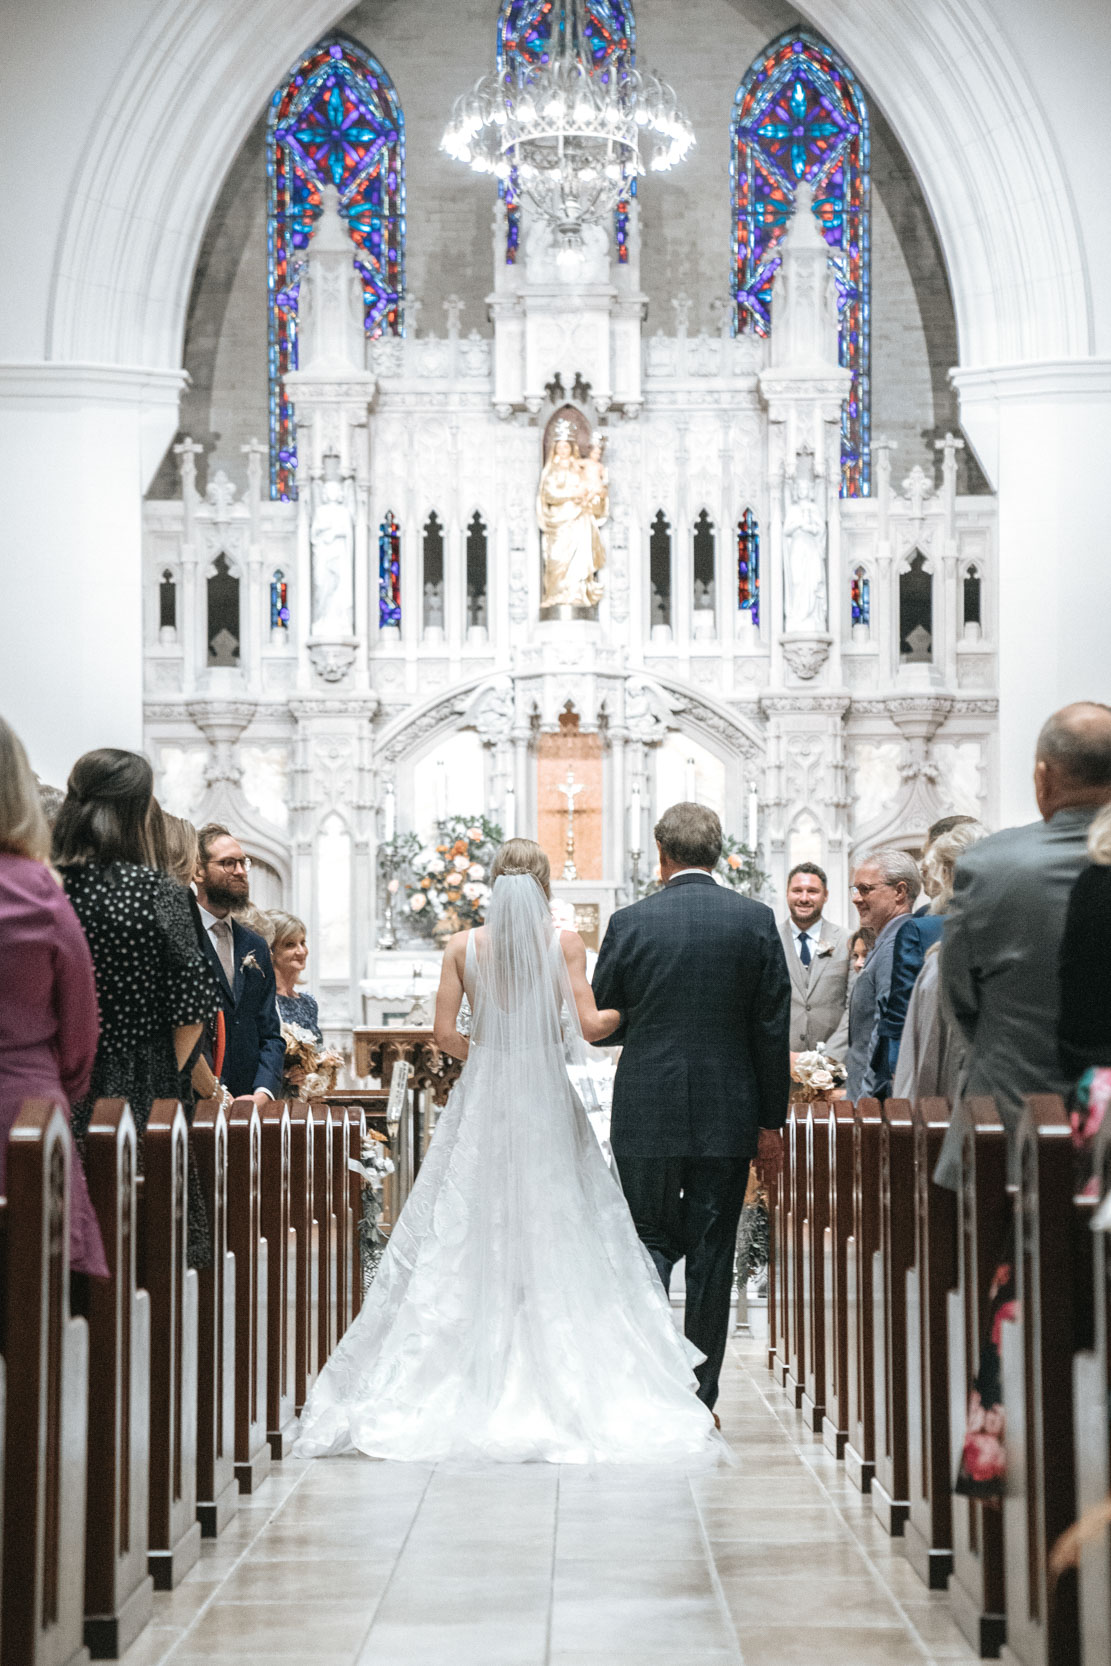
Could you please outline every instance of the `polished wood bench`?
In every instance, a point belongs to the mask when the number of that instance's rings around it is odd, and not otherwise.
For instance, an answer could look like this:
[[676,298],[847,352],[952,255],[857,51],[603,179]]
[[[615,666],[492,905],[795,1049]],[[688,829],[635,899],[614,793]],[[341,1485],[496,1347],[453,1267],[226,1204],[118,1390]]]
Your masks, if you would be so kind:
[[199,1271],[198,1413],[197,1418],[197,1512],[204,1537],[216,1537],[239,1510],[239,1489],[234,1469],[236,1277],[235,1256],[228,1246],[227,1122],[218,1100],[208,1100],[196,1104],[191,1137],[208,1209],[213,1245],[212,1265]]

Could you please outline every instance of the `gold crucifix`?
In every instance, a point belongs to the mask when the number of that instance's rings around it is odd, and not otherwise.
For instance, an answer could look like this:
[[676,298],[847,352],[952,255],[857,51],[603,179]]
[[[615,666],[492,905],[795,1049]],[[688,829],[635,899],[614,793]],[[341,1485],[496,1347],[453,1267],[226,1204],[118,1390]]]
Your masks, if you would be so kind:
[[575,814],[575,799],[583,789],[583,784],[575,781],[572,767],[568,767],[566,781],[556,789],[567,798],[567,819],[565,853],[565,861],[562,873],[563,880],[576,880],[578,876],[574,860],[575,848],[574,818]]

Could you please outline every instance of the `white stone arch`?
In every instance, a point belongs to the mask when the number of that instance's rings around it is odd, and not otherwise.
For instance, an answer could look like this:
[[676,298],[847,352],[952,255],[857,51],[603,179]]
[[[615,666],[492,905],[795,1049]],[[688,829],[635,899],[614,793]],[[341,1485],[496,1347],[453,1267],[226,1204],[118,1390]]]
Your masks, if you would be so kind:
[[[81,151],[61,227],[48,307],[47,356],[52,359],[166,370],[180,365],[187,302],[200,240],[229,162],[291,62],[349,9],[333,0],[247,0],[213,10],[157,0],[134,39]],[[801,10],[847,59],[885,112],[921,180],[952,279],[961,365],[992,365],[1087,354],[1093,347],[1090,276],[1066,172],[1034,89],[986,0],[940,0],[924,9],[907,0],[808,0]]]

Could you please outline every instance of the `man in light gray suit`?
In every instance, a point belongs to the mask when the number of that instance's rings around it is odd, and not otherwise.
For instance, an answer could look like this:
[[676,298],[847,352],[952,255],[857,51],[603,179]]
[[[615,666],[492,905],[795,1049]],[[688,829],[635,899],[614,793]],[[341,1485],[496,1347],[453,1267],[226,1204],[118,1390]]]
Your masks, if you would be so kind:
[[1111,708],[1094,702],[1065,706],[1047,721],[1038,738],[1034,780],[1041,821],[997,833],[969,849],[956,865],[953,901],[944,926],[941,955],[942,994],[969,1045],[961,1080],[961,1096],[992,1095],[1010,1136],[1014,1136],[1027,1094],[1070,1092],[1058,1059],[1059,955],[1070,891],[1087,860],[1087,832],[1098,809],[1111,800]]
[[843,1060],[848,1038],[847,992],[850,966],[848,933],[824,918],[824,909],[829,899],[826,873],[814,862],[799,863],[788,876],[786,892],[788,915],[779,928],[791,977],[790,1047],[792,1054],[812,1050],[822,1043],[829,1054]]

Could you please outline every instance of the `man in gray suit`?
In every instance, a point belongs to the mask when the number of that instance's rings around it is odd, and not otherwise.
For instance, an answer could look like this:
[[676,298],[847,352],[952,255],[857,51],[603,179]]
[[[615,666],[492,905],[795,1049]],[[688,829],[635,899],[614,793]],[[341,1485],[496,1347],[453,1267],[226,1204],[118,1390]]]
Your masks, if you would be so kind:
[[855,983],[849,1005],[849,1032],[847,1097],[851,1100],[874,1095],[881,1085],[872,1066],[879,1038],[879,1015],[890,986],[897,931],[910,914],[921,890],[921,878],[916,862],[903,850],[889,848],[876,851],[857,866],[852,891],[862,926],[870,927],[876,934],[875,945]]
[[1088,828],[1099,808],[1111,800],[1111,708],[1093,702],[1066,706],[1047,721],[1037,742],[1034,784],[1041,821],[997,833],[967,850],[956,866],[953,898],[944,929],[941,954],[942,993],[969,1046],[961,1080],[961,1096],[992,1096],[1010,1136],[1016,1131],[1025,1095],[1070,1091],[1058,1059],[1059,955],[1070,891],[1087,860]]
[[823,917],[828,898],[828,884],[825,872],[815,863],[804,861],[791,870],[785,891],[789,917],[779,926],[791,979],[790,1045],[792,1054],[812,1050],[822,1043],[830,1055],[844,1060],[848,1036],[847,992],[850,966],[848,933]]

